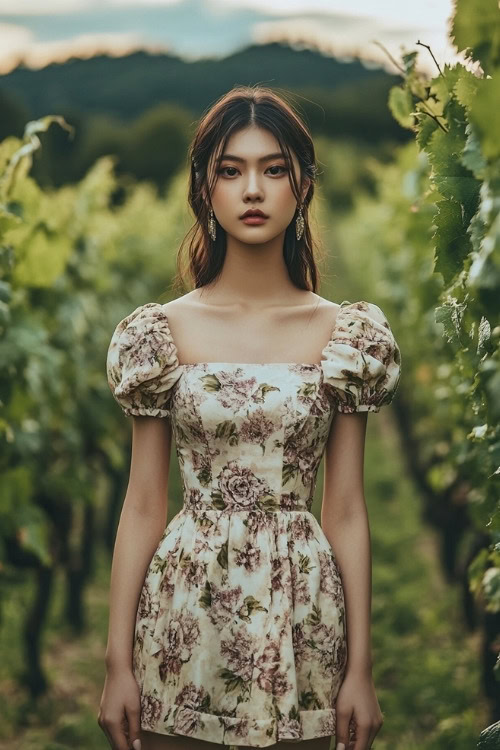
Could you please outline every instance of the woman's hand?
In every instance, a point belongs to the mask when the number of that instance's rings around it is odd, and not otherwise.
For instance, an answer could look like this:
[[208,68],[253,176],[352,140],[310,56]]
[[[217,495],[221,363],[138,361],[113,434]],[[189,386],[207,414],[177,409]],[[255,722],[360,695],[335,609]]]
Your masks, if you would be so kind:
[[[383,724],[383,716],[376,695],[371,673],[366,673],[347,670],[336,700],[336,743],[335,748],[339,750],[370,750],[373,741]],[[355,730],[355,739],[354,744],[349,744],[350,737],[350,724]]]
[[108,668],[100,704],[98,723],[105,734],[113,750],[140,750],[140,691],[132,671],[127,668]]

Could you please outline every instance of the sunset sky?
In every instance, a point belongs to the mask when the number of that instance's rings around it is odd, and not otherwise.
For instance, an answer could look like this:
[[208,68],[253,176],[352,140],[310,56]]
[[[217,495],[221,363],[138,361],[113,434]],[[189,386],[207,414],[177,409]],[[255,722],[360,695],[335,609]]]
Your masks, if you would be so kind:
[[403,0],[255,0],[0,0],[0,72],[7,72],[22,58],[30,67],[40,67],[54,60],[63,60],[72,55],[86,57],[101,51],[122,54],[138,48],[171,52],[188,59],[224,56],[251,43],[285,40],[298,45],[311,43],[328,53],[347,58],[353,55],[394,70],[386,55],[376,42],[380,43],[398,60],[401,55],[401,47],[419,50],[420,67],[434,74],[437,70],[428,52],[416,44],[417,40],[430,45],[439,65],[459,59],[447,38],[448,21],[453,11],[453,0],[420,0],[416,3]]

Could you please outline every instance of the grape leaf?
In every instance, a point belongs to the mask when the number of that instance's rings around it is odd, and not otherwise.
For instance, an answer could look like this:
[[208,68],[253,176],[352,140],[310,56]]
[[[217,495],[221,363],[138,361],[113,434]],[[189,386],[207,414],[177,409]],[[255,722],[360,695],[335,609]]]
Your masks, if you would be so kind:
[[456,0],[455,12],[452,19],[450,34],[450,38],[459,51],[464,51],[467,58],[480,62],[484,72],[490,74],[500,63],[500,28],[498,0]]
[[435,242],[435,272],[442,274],[445,283],[449,284],[462,269],[464,261],[471,249],[470,239],[463,224],[462,210],[460,204],[451,200],[442,200],[437,203],[437,212],[433,220],[436,231],[433,235]]

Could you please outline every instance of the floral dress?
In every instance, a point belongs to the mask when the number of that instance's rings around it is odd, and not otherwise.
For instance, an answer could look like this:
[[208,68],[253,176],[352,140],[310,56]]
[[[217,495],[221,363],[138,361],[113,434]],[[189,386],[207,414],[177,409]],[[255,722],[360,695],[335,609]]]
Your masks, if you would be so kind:
[[141,728],[166,735],[182,735],[226,745],[265,747],[280,741],[298,741],[336,734],[335,701],[345,673],[347,658],[345,607],[342,579],[333,549],[311,510],[318,469],[335,413],[377,412],[392,400],[400,379],[401,353],[383,311],[374,303],[343,301],[320,364],[273,363],[263,364],[212,362],[180,365],[164,305],[153,302],[140,306],[118,324],[111,339],[107,361],[107,377],[112,393],[126,414],[170,417],[183,486],[183,507],[168,524],[147,569],[137,610],[132,669],[141,690]]

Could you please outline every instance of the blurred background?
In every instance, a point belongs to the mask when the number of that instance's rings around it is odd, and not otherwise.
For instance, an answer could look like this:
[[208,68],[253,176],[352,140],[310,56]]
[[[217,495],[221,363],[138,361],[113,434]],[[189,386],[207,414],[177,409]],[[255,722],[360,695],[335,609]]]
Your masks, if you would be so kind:
[[[500,13],[497,0],[421,0],[420,4],[335,0],[48,0],[0,0],[0,706],[0,748],[31,750],[109,747],[96,719],[104,681],[110,568],[115,534],[128,479],[131,427],[110,395],[105,373],[106,352],[115,324],[141,303],[173,299],[178,247],[193,221],[187,207],[187,150],[201,113],[232,86],[263,84],[289,96],[313,133],[321,173],[312,208],[313,226],[323,247],[321,295],[333,301],[369,299],[383,308],[402,350],[402,380],[392,406],[369,420],[365,480],[373,549],[373,623],[374,679],[385,722],[375,742],[379,750],[460,750],[500,748],[500,418],[500,222],[499,218],[500,110]],[[168,519],[182,508],[182,491],[174,446],[168,497]],[[321,466],[313,511],[319,520],[323,470]]]

